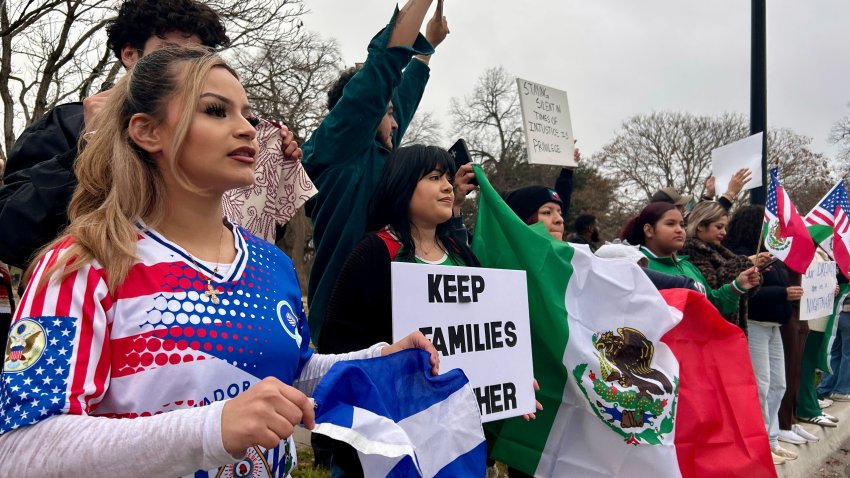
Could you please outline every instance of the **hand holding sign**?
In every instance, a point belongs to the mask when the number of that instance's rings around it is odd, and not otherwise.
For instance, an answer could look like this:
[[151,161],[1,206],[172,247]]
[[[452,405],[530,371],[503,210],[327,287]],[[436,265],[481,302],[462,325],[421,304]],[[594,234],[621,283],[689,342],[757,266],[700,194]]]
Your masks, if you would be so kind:
[[741,168],[733,175],[728,184],[726,192],[731,196],[730,200],[735,198],[740,192],[744,186],[752,180],[752,172],[747,168]]
[[[713,174],[716,178],[717,193],[723,195],[728,191],[731,197],[727,196],[730,200],[742,190],[762,186],[762,173],[761,162],[763,133],[759,133],[715,149],[711,153]],[[748,170],[749,174],[745,174],[742,170]]]

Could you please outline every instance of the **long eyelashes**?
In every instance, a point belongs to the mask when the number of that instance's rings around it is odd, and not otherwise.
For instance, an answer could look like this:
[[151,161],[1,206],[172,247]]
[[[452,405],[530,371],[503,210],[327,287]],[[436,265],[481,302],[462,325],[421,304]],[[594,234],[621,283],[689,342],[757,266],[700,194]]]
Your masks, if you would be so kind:
[[[222,118],[227,117],[227,111],[226,107],[222,104],[218,103],[211,103],[205,108],[205,113],[211,116]],[[245,118],[252,127],[256,128],[260,122],[260,118],[256,116],[251,116]]]
[[226,117],[226,109],[223,104],[215,103],[210,103],[206,108],[205,113],[209,115],[223,118]]

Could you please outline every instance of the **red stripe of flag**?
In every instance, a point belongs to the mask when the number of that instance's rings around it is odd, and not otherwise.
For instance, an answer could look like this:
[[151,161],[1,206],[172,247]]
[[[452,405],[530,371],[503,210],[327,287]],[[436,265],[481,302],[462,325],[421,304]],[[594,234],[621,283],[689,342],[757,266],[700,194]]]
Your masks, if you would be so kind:
[[[813,225],[820,225],[818,224],[828,225],[832,224],[833,218],[828,216],[821,212],[823,210],[818,207],[810,212],[810,213],[806,218],[806,222]],[[816,217],[824,222],[821,223],[815,222],[812,218],[812,216]]]
[[[78,329],[77,350],[76,360],[73,366],[73,370],[69,400],[70,404],[69,414],[82,414],[83,410],[80,400],[81,395],[84,401],[88,396],[83,396],[88,375],[88,366],[92,356],[92,346],[94,321],[98,319],[95,315],[94,292],[100,281],[100,277],[89,267],[86,279],[82,315]],[[88,404],[86,403],[86,413],[88,413]]]
[[[31,306],[29,316],[43,316],[49,277],[39,277],[38,283],[33,283],[31,287],[34,287],[35,292],[32,297]],[[59,249],[54,249],[51,254],[50,258],[44,264],[42,271],[42,275],[52,268],[56,263],[60,254]],[[44,287],[40,286],[43,282]]]
[[99,353],[98,362],[95,372],[94,377],[95,390],[91,397],[99,397],[106,391],[106,384],[110,375],[111,365],[110,340],[111,330],[111,324],[106,324],[104,332],[104,336]]
[[74,273],[65,278],[60,285],[56,306],[55,315],[65,317],[71,315],[71,307],[73,300],[74,285],[78,274]]

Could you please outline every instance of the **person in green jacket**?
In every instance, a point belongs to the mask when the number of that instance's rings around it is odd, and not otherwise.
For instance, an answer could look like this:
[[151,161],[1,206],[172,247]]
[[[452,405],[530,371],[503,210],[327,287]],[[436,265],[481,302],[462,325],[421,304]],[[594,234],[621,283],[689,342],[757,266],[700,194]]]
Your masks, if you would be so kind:
[[649,204],[635,217],[626,224],[621,233],[621,238],[634,245],[640,245],[642,253],[649,259],[649,269],[672,275],[687,276],[704,287],[708,300],[724,315],[734,312],[738,306],[739,298],[748,290],[758,285],[760,281],[758,269],[753,267],[742,272],[731,282],[716,289],[712,289],[699,269],[687,260],[687,256],[678,256],[677,252],[684,247],[686,236],[683,216],[673,204],[661,202],[655,202]]
[[396,10],[389,24],[371,40],[366,61],[360,66],[345,72],[329,92],[329,113],[303,147],[303,166],[320,191],[307,203],[307,212],[312,218],[315,257],[308,283],[309,324],[313,341],[321,349],[318,339],[332,289],[342,266],[365,232],[366,210],[386,159],[399,144],[419,104],[429,77],[429,60],[435,49],[449,33],[447,22],[442,13],[442,0],[438,0],[436,14],[427,24],[425,38],[418,32],[433,0],[409,0],[400,11]]

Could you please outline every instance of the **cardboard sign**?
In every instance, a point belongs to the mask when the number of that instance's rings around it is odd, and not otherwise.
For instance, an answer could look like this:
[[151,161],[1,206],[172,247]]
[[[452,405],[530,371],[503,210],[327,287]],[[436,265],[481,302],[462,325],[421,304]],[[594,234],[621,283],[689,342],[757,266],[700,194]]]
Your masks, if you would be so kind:
[[391,267],[392,289],[393,339],[398,340],[419,329],[433,344],[440,354],[440,373],[460,367],[468,377],[478,402],[483,421],[488,422],[535,412],[535,403],[526,277],[523,271],[402,263],[393,262]]
[[813,260],[802,279],[803,295],[800,301],[800,321],[810,320],[832,315],[835,296],[835,288],[837,284],[836,273],[836,262],[832,261],[821,262]]
[[748,168],[752,174],[752,179],[743,186],[743,190],[752,189],[763,185],[761,160],[762,152],[762,132],[712,150],[712,169],[715,180],[715,193],[720,196],[727,191],[728,183],[736,172],[742,168]]
[[573,157],[574,143],[566,92],[518,78],[517,79],[521,109],[528,152],[528,162],[532,164],[543,164],[570,167],[578,166]]

